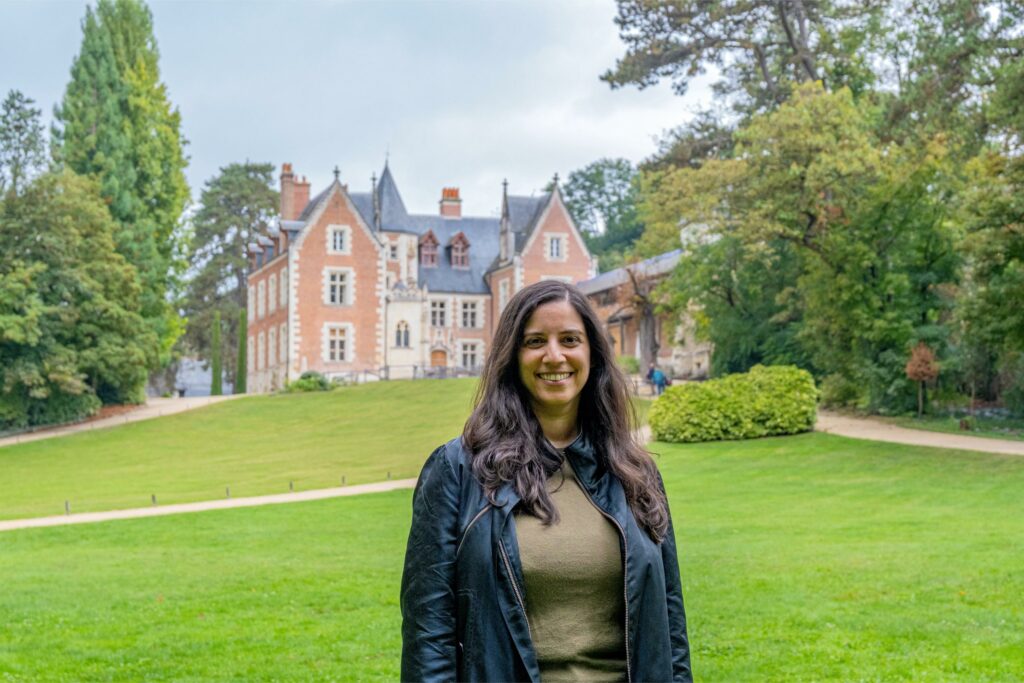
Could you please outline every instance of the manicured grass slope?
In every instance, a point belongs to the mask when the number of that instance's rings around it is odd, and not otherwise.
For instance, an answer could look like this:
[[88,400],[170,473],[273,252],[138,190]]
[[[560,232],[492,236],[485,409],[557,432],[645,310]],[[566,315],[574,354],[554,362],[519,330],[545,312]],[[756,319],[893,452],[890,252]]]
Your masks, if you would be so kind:
[[[696,671],[701,681],[1015,681],[1024,679],[1024,472],[1024,459],[881,444],[812,434],[745,442],[675,446],[656,444],[676,523]],[[0,680],[395,680],[400,646],[397,596],[409,516],[409,491],[329,501],[0,534]]]
[[297,490],[338,486],[344,474],[348,484],[384,480],[390,470],[393,478],[413,478],[430,450],[459,433],[470,410],[475,380],[389,382],[345,388],[331,393],[249,397],[159,419],[0,449],[0,519],[63,514],[65,500],[70,500],[74,512],[148,506],[153,493],[161,504],[222,498],[228,485],[233,497],[286,492],[291,479]]

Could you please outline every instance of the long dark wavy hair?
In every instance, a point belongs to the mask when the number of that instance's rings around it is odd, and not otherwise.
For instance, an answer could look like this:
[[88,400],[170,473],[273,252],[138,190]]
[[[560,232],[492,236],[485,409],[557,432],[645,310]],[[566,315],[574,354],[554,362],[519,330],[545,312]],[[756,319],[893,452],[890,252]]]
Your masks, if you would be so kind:
[[568,301],[582,319],[591,353],[589,377],[581,392],[577,419],[579,427],[609,470],[620,480],[636,522],[658,543],[667,533],[668,519],[667,505],[652,457],[635,439],[636,417],[624,377],[616,363],[611,344],[586,296],[575,286],[558,281],[543,281],[526,287],[514,295],[502,313],[484,365],[473,411],[463,430],[463,442],[472,455],[472,471],[493,504],[498,488],[511,481],[525,509],[550,525],[560,517],[547,491],[547,479],[559,466],[561,458],[544,436],[531,406],[530,395],[519,378],[518,355],[527,322],[539,306],[556,301]]

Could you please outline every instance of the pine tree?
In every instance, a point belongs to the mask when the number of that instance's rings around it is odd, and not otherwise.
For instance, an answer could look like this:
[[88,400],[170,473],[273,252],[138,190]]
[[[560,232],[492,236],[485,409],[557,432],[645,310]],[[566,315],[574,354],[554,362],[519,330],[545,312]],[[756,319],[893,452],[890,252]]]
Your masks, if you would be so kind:
[[55,111],[54,157],[78,173],[99,177],[103,194],[119,227],[114,239],[118,250],[138,271],[142,287],[142,312],[150,328],[159,336],[160,363],[167,361],[171,347],[183,331],[183,325],[167,299],[175,275],[184,271],[184,263],[175,262],[174,255],[181,252],[176,243],[179,223],[188,195],[179,113],[171,108],[164,85],[159,82],[158,55],[149,9],[138,0],[100,0],[95,11],[88,9],[83,24],[83,39],[62,104]]
[[238,342],[236,358],[236,367],[234,383],[234,394],[247,394],[247,307],[240,307],[238,317]]
[[220,311],[214,312],[211,336],[211,371],[212,375],[211,390],[211,395],[218,396],[223,394],[222,383],[223,374],[222,367],[221,332],[221,320]]
[[44,165],[45,159],[43,127],[40,121],[41,110],[31,107],[35,102],[17,90],[11,90],[0,107],[0,195],[10,192],[16,194]]

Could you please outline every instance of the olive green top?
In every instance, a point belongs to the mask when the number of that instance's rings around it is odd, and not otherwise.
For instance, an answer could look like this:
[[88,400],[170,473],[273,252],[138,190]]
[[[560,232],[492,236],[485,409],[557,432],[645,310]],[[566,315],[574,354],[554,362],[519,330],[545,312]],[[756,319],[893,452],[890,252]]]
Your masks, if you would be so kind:
[[548,488],[560,517],[559,523],[547,526],[530,514],[517,514],[515,524],[525,585],[526,612],[543,682],[560,681],[621,681],[626,679],[624,620],[624,583],[620,537],[616,527],[588,499],[566,461],[549,479]]

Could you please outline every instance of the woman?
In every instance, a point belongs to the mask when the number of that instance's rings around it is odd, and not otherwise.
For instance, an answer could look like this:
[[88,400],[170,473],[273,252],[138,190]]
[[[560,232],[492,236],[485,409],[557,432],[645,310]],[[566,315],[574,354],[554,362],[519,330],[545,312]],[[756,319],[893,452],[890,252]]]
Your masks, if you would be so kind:
[[632,408],[626,386],[596,315],[578,288],[556,281],[543,281],[518,291],[502,313],[483,371],[475,408],[461,437],[435,450],[425,464],[416,489],[402,585],[402,680],[519,681],[556,680],[691,681],[689,650],[672,525],[661,481],[653,461],[631,433]]

